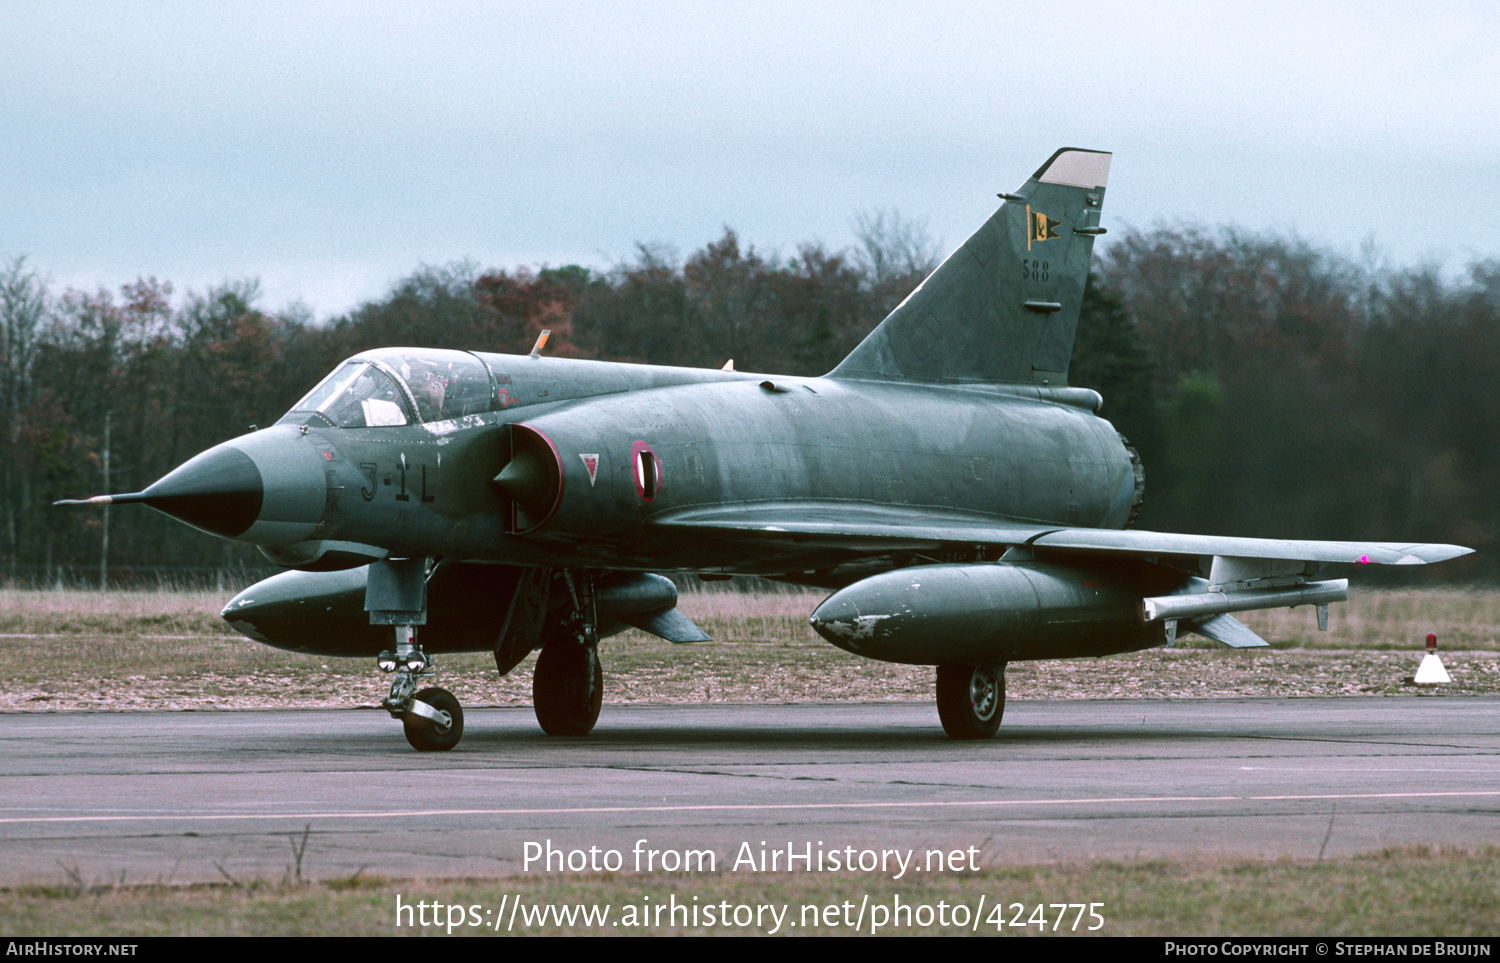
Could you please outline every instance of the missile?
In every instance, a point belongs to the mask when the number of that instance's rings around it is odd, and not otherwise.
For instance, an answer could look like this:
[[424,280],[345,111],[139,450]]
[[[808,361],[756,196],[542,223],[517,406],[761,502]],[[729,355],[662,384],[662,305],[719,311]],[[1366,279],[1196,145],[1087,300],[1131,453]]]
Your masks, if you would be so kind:
[[1347,600],[1348,579],[1339,579],[1277,588],[1240,590],[1232,592],[1216,591],[1142,599],[1142,607],[1145,620],[1197,619],[1235,612],[1313,604],[1322,606]]

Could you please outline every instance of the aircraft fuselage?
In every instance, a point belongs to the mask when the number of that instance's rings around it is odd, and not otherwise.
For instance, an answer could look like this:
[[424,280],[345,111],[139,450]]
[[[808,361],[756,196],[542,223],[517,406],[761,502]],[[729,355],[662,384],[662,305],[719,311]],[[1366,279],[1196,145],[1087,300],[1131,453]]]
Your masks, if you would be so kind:
[[[798,550],[777,542],[725,564],[726,552],[701,532],[679,534],[650,522],[677,512],[784,501],[902,506],[1039,524],[1120,528],[1129,513],[1135,485],[1130,456],[1111,425],[1093,413],[1093,392],[1025,386],[924,385],[799,378],[479,354],[496,381],[495,410],[436,423],[340,429],[295,412],[272,429],[225,443],[253,454],[273,439],[282,459],[288,446],[302,449],[301,462],[321,464],[327,496],[317,519],[302,531],[278,531],[261,545],[286,562],[320,541],[378,546],[396,556],[428,555],[508,564],[774,573],[835,563],[850,553],[810,543]],[[529,459],[531,473],[547,475],[507,485],[495,481],[515,459]]]

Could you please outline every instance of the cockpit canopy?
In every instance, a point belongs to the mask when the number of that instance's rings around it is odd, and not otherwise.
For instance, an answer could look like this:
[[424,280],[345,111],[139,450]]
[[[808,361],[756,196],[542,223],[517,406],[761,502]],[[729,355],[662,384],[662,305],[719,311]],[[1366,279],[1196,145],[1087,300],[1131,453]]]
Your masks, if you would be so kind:
[[364,352],[343,363],[292,408],[291,414],[319,416],[337,428],[382,427],[441,421],[490,410],[494,393],[490,374],[486,366],[470,353],[449,350],[388,348]]

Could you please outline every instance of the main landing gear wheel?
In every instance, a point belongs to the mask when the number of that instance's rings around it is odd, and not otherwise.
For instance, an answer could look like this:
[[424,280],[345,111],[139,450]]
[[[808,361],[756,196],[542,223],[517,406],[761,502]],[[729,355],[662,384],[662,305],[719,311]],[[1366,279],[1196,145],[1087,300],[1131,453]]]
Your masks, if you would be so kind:
[[1005,703],[1004,662],[996,662],[979,665],[942,665],[937,668],[936,692],[939,715],[944,731],[953,739],[980,739],[993,737],[1000,725]]
[[[420,751],[444,751],[452,749],[460,740],[463,729],[463,714],[459,701],[448,691],[439,687],[428,687],[417,692],[414,697],[414,708],[406,713],[402,719],[406,738],[412,747]],[[450,721],[446,726],[422,713],[423,707],[447,715]]]
[[602,668],[595,648],[567,640],[558,640],[544,646],[537,659],[533,680],[534,709],[538,722],[547,734],[557,736],[580,736],[590,733],[601,711],[603,682]]

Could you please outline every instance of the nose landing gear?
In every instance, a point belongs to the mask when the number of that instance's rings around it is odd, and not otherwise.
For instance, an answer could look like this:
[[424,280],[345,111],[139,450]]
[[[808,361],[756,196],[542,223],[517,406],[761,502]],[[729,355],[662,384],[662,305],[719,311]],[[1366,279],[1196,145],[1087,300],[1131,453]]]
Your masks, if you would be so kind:
[[427,623],[426,580],[432,567],[428,558],[383,559],[370,564],[367,577],[365,605],[372,624],[394,626],[396,641],[395,652],[383,651],[376,660],[381,671],[395,674],[382,707],[402,721],[407,741],[418,751],[443,751],[452,749],[460,740],[463,729],[463,712],[457,699],[447,690],[433,686],[417,691],[418,682],[437,674],[431,659],[416,642],[416,627]]
[[443,751],[451,749],[460,741],[463,729],[463,714],[459,700],[446,690],[432,685],[417,692],[416,687],[421,679],[435,676],[436,671],[431,660],[415,642],[415,632],[412,626],[397,626],[397,652],[382,652],[376,661],[380,670],[394,673],[389,693],[381,704],[395,718],[401,719],[408,742],[418,751]]

